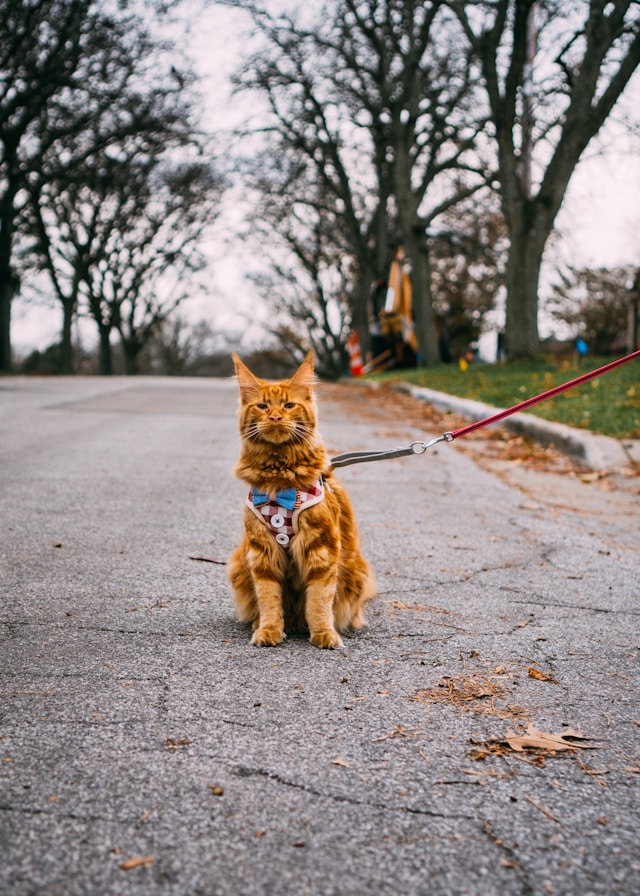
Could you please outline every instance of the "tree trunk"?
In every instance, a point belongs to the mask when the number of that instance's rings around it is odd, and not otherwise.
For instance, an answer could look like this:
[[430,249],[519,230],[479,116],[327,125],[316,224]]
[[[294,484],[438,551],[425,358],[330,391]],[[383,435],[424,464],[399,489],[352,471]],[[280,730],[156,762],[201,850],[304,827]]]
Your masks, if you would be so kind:
[[431,279],[431,268],[424,226],[420,222],[418,200],[412,189],[412,166],[403,137],[402,125],[397,121],[394,131],[394,144],[396,152],[394,164],[394,179],[400,237],[411,263],[412,299],[413,316],[418,347],[418,364],[429,366],[437,363],[439,359],[432,300]]
[[427,244],[422,234],[416,235],[413,230],[408,237],[406,246],[411,261],[412,299],[414,320],[418,345],[418,363],[430,366],[439,362],[438,344],[433,309],[431,282],[431,268]]
[[13,290],[11,282],[2,277],[2,282],[0,282],[0,372],[10,372],[12,368],[11,337],[10,338],[11,322],[11,304],[13,296]]
[[110,340],[110,336],[111,328],[99,324],[99,369],[100,375],[109,376],[113,374],[113,369],[112,348]]
[[11,329],[11,306],[15,291],[16,283],[11,264],[11,237],[6,226],[4,216],[0,228],[0,372],[10,372],[12,368]]
[[75,373],[74,366],[72,336],[72,329],[75,306],[75,302],[63,302],[63,323],[61,335],[60,354],[60,373],[67,375]]
[[539,221],[530,223],[523,208],[515,219],[511,221],[510,234],[511,242],[506,271],[506,323],[505,330],[506,354],[511,359],[536,357],[540,350],[538,326],[538,291],[540,271],[545,244],[551,229]]
[[136,340],[125,340],[121,335],[121,342],[124,358],[126,376],[134,376],[139,374],[139,355],[144,345]]
[[369,312],[369,298],[373,280],[371,272],[368,268],[361,267],[357,279],[353,298],[352,313],[352,327],[358,334],[363,357],[367,359],[371,346]]

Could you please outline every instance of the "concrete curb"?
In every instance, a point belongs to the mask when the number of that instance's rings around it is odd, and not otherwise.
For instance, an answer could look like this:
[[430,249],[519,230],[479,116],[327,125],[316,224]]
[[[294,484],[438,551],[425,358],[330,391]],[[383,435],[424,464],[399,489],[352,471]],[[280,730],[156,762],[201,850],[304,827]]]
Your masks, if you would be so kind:
[[[608,470],[627,466],[632,462],[640,462],[640,442],[622,441],[550,421],[521,412],[500,422],[509,431],[528,436],[541,444],[550,445],[577,460],[588,468],[598,470]],[[500,409],[478,402],[406,383],[396,383],[393,388],[433,405],[438,410],[454,412],[475,421],[498,413]]]

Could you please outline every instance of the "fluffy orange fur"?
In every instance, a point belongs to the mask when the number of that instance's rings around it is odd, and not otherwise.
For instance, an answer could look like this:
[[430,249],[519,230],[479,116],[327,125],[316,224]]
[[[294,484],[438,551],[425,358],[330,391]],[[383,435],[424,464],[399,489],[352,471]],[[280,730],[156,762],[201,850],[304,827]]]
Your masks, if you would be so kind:
[[276,542],[273,532],[245,506],[243,540],[231,558],[229,572],[240,622],[253,623],[253,644],[270,647],[281,643],[287,633],[308,631],[312,645],[321,648],[338,648],[342,643],[339,632],[364,626],[363,604],[376,594],[375,579],[360,552],[358,530],[348,496],[331,471],[322,442],[317,432],[317,414],[313,391],[313,357],[311,352],[290,379],[275,383],[258,379],[237,356],[233,356],[241,396],[239,415],[241,454],[234,473],[252,488],[271,493],[284,488],[310,486],[321,474],[325,487],[325,499],[299,513],[299,528],[286,549]]

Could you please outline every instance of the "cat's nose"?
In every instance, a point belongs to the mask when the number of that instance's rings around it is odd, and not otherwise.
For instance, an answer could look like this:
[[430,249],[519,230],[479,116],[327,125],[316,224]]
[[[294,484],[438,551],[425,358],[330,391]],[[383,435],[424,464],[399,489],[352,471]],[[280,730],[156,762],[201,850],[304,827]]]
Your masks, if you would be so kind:
[[275,411],[270,414],[270,419],[274,422],[279,422],[282,418],[282,414],[276,411]]

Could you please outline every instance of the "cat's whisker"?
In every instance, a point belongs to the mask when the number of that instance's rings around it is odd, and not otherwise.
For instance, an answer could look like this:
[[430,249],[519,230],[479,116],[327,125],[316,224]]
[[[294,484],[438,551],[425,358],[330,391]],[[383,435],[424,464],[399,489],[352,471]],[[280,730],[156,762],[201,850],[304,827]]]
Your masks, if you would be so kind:
[[241,436],[244,440],[249,441],[253,441],[257,439],[260,435],[260,429],[257,423],[252,423],[246,427],[241,430]]

